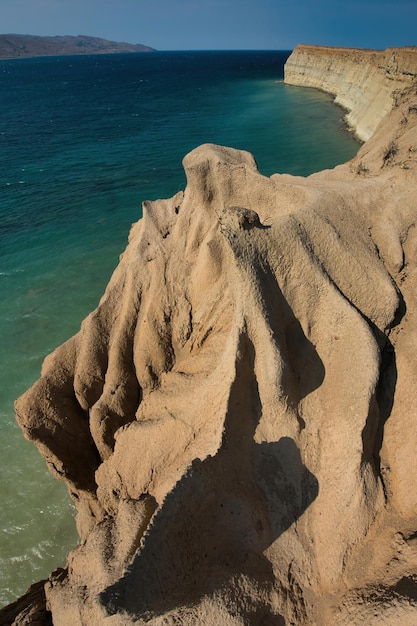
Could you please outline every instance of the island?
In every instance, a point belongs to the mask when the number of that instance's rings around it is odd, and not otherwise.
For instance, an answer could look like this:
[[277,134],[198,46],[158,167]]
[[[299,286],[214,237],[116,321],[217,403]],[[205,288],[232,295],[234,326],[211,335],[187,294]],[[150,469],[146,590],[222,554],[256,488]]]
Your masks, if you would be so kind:
[[16,403],[16,416],[24,435],[37,446],[53,475],[65,482],[77,509],[78,546],[68,555],[67,563],[0,612],[0,624],[108,625],[169,624],[304,626],[401,625],[417,623],[417,358],[417,47],[375,51],[299,46],[292,52],[285,66],[285,83],[322,89],[334,95],[353,131],[364,141],[355,157],[343,165],[302,178],[284,173],[262,176],[251,153],[207,143],[183,157],[187,187],[172,198],[143,202],[143,218],[132,227],[128,244],[98,306],[83,322],[80,331],[45,359],[40,378]]
[[80,35],[76,36],[43,36],[12,34],[2,34],[0,37],[0,59],[12,59],[45,56],[79,55],[82,54],[103,54],[137,52],[147,52],[154,51],[154,49],[145,45],[111,41],[101,38]]

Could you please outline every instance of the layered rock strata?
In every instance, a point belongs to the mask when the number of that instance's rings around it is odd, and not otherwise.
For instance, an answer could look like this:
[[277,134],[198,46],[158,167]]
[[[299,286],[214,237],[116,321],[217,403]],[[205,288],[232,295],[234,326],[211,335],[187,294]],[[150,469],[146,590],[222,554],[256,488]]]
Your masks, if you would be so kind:
[[0,614],[0,624],[24,624],[30,607],[32,619],[59,626],[153,624],[349,626],[417,623],[417,431],[415,427],[417,318],[417,84],[395,98],[395,105],[352,162],[305,178],[279,174],[264,178],[249,153],[207,144],[185,156],[186,190],[169,199],[143,203],[143,217],[131,230],[129,243],[97,309],[83,323],[79,333],[46,358],[40,379],[16,404],[17,417],[25,435],[37,445],[53,474],[65,481],[76,505],[80,545],[70,554],[65,568],[51,574],[34,603]]
[[372,135],[379,123],[392,108],[392,93],[396,90],[403,90],[417,81],[417,47],[391,48],[384,50],[349,49],[303,45],[299,45],[290,56],[285,66],[285,83],[294,85],[318,88],[335,95],[335,102],[347,110],[347,122],[355,131],[359,139],[366,141]]

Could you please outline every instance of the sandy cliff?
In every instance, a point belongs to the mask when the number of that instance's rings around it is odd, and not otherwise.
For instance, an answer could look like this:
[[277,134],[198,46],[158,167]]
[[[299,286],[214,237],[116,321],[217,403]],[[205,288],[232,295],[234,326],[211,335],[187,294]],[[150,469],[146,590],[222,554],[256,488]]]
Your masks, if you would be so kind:
[[392,107],[392,91],[402,90],[417,80],[417,47],[399,48],[389,48],[383,51],[349,49],[300,45],[299,44],[288,60],[285,67],[285,82],[294,85],[318,88],[335,95],[335,102],[348,110],[347,121],[355,130],[358,137],[365,142],[372,135],[379,123]]
[[132,228],[129,243],[97,309],[83,322],[80,332],[46,359],[40,380],[16,403],[17,417],[25,435],[37,445],[53,474],[65,481],[77,507],[80,544],[69,556],[66,568],[55,572],[26,598],[0,612],[0,624],[53,623],[58,626],[152,624],[349,626],[363,624],[414,625],[417,621],[417,430],[415,425],[417,365],[417,83],[408,85],[353,161],[307,178],[278,174],[264,178],[249,153],[212,145],[201,146],[184,158],[187,188],[170,199],[144,203],[144,217]]

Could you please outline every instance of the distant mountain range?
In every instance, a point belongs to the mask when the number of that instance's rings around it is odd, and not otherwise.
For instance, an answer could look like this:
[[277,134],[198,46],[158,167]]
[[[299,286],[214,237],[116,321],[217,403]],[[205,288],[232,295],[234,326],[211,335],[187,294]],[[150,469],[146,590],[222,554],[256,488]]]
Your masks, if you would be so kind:
[[8,34],[4,34],[0,36],[0,58],[17,58],[43,56],[75,55],[84,54],[101,54],[131,52],[144,52],[153,51],[153,48],[140,44],[133,44],[122,42],[117,42],[95,37],[85,36],[52,36],[52,37],[28,35]]

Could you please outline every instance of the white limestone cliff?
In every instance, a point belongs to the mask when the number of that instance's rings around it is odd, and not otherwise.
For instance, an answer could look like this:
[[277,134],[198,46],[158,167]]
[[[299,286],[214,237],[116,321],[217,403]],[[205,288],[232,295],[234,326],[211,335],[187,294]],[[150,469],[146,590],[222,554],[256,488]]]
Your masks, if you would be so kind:
[[336,48],[320,46],[299,45],[292,53],[285,66],[285,83],[294,85],[318,88],[335,95],[335,102],[348,110],[347,121],[362,141],[368,140],[382,119],[392,109],[392,95],[395,90],[403,90],[417,81],[417,47],[391,48],[384,50],[371,50]]

